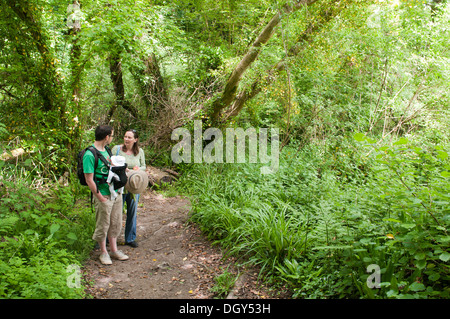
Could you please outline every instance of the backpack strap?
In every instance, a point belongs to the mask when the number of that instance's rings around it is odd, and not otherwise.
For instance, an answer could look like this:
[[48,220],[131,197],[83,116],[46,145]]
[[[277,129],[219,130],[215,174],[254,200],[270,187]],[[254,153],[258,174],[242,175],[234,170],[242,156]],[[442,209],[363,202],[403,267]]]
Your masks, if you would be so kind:
[[111,158],[112,155],[112,152],[108,145],[106,145],[105,148]]
[[[103,184],[104,183],[106,183],[107,177],[108,176],[105,176],[101,178],[97,178],[95,172],[98,166],[98,160],[101,160],[109,169],[110,165],[110,164],[102,154],[95,147],[91,146],[90,145],[87,149],[94,155],[94,173],[93,177],[95,182],[97,186],[97,193],[99,192],[98,190],[98,186],[99,182]],[[109,147],[105,146],[105,148],[110,156],[112,156],[111,149],[110,151]]]
[[103,155],[99,152],[98,155],[98,159],[99,159],[108,167],[112,166],[110,164]]
[[[95,172],[98,166],[98,150],[92,146],[90,146],[85,149],[88,150],[93,154],[94,158],[94,170],[93,179],[97,187],[97,194],[99,191],[98,192],[98,187],[97,178]],[[91,193],[91,205],[92,203],[92,191]]]
[[[97,189],[97,193],[99,192],[98,187],[99,181],[105,183],[107,178],[108,177],[104,177],[99,180],[96,176],[95,172],[98,166],[98,162],[99,158],[109,169],[110,165],[103,155],[94,147],[90,146],[85,149],[88,150],[93,154],[94,158],[94,170],[93,179],[96,185]],[[90,195],[91,199],[91,210],[94,211],[93,204],[93,194],[92,191]],[[112,153],[109,147],[105,146],[105,148],[110,156],[112,156]]]

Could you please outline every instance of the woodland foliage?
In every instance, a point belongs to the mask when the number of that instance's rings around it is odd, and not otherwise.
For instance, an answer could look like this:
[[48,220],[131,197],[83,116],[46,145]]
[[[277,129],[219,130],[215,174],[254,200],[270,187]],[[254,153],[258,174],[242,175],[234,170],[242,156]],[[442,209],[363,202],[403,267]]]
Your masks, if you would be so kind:
[[[93,217],[86,199],[89,192],[77,183],[74,166],[77,152],[93,141],[93,129],[99,124],[112,123],[119,138],[129,128],[138,129],[149,165],[170,167],[183,173],[174,189],[190,196],[193,205],[192,218],[211,239],[244,262],[261,266],[261,275],[269,281],[286,283],[295,298],[448,298],[449,270],[449,111],[449,6],[445,0],[241,0],[214,1],[46,0],[0,0],[0,258],[0,296],[4,298],[84,298],[84,290],[67,288],[67,266],[81,265],[89,253]],[[278,128],[280,132],[280,169],[273,175],[260,175],[260,164],[173,164],[170,156],[172,130],[181,127],[192,129],[194,120],[201,120],[204,128]],[[368,287],[368,266],[379,265],[381,282],[379,288]]]

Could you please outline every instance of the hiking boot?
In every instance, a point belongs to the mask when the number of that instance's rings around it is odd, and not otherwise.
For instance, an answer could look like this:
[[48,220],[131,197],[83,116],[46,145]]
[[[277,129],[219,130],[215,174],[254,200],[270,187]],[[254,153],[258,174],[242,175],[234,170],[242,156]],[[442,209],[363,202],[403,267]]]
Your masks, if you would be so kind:
[[138,243],[135,241],[131,241],[133,242],[126,242],[125,244],[134,248],[137,248],[138,247]]
[[130,258],[121,251],[119,250],[115,251],[117,252],[112,252],[111,255],[111,257],[118,260],[123,260],[121,261],[126,260]]
[[111,259],[108,253],[102,253],[99,258],[101,263],[105,265],[111,265],[112,263]]

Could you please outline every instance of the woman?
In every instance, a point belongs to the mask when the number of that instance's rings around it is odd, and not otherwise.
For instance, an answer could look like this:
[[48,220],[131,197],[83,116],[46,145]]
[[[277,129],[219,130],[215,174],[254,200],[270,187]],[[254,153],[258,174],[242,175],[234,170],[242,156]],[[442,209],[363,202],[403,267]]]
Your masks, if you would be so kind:
[[[114,146],[112,150],[112,155],[119,155],[125,157],[128,169],[139,170],[146,170],[144,151],[138,145],[139,136],[136,130],[128,130],[125,134],[123,144]],[[124,191],[123,198],[123,204],[127,204],[127,215],[125,229],[125,244],[134,248],[138,247],[136,240],[136,225],[137,207],[140,194],[134,194]]]

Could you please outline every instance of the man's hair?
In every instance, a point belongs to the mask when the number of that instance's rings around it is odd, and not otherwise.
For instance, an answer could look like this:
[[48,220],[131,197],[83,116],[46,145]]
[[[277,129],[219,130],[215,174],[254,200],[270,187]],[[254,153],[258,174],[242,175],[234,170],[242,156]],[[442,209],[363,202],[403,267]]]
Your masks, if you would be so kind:
[[95,131],[95,140],[98,141],[104,140],[107,136],[112,134],[113,129],[111,126],[107,125],[101,125],[97,127]]

